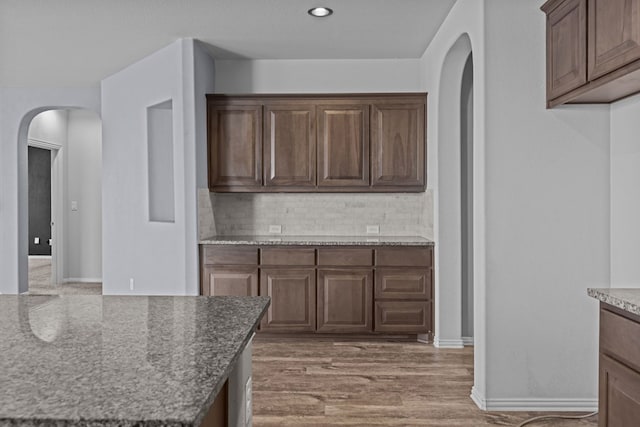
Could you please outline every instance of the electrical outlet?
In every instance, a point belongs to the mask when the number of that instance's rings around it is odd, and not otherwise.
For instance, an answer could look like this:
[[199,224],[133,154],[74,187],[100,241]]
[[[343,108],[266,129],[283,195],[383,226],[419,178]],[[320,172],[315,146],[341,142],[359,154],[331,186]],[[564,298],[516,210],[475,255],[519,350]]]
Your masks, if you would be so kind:
[[246,383],[245,388],[245,426],[252,426],[252,377],[249,377]]
[[40,239],[39,237],[35,237],[34,240],[34,244],[38,245],[39,243],[40,245]]
[[366,233],[369,234],[379,234],[380,232],[380,226],[378,225],[367,225],[366,228]]
[[130,278],[130,290],[134,291],[132,290],[134,290],[134,278]]
[[280,225],[269,225],[268,232],[274,234],[280,234],[282,231],[282,226]]
[[78,211],[78,202],[76,201],[71,201],[71,210],[74,211]]

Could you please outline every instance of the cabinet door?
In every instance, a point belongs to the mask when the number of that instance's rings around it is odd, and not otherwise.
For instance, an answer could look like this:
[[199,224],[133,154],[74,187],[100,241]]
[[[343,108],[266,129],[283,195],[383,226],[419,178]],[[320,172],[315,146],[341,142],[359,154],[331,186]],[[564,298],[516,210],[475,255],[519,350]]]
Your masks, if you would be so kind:
[[372,288],[372,271],[361,269],[318,269],[318,298],[317,302],[318,332],[372,332],[372,313],[373,309]]
[[587,53],[586,49],[587,27],[587,0],[568,0],[547,13],[546,37],[547,41],[547,100],[552,100],[587,83]]
[[259,189],[262,183],[261,173],[262,169],[262,107],[258,105],[223,105],[209,104],[208,112],[209,164],[209,186],[212,191],[223,190],[227,187],[253,189]]
[[264,142],[265,176],[264,175],[265,186],[314,187],[316,178],[316,145],[315,122],[315,109],[313,105],[299,105],[265,104]]
[[640,0],[589,0],[589,79],[594,79],[640,58]]
[[316,290],[315,269],[292,269],[283,268],[279,269],[261,269],[260,292],[261,296],[271,296],[271,304],[262,320],[261,330],[286,332],[315,331],[316,321]]
[[203,283],[203,295],[214,296],[258,296],[258,272],[256,267],[246,268],[205,266],[203,269],[203,275],[202,279]]
[[375,306],[375,332],[382,332],[407,333],[418,333],[425,334],[432,331],[431,312],[431,304],[426,301],[376,301]]
[[402,189],[419,189],[424,188],[426,182],[425,171],[425,102],[389,103],[382,103],[373,106],[371,125],[371,145],[372,187],[405,187]]
[[599,379],[599,426],[616,427],[636,426],[640,417],[640,373],[629,368],[602,354],[600,356]]
[[318,187],[355,186],[369,186],[369,105],[353,104],[355,105],[322,105],[318,107]]

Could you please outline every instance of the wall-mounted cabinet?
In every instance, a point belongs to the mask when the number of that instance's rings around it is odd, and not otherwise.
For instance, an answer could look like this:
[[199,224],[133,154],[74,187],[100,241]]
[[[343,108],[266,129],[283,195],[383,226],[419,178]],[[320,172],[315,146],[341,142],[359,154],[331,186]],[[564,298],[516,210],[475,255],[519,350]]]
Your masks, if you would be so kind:
[[633,94],[640,92],[640,0],[549,0],[541,8],[547,15],[546,41],[547,53],[547,104],[548,108],[567,103],[609,103]]
[[209,183],[210,190],[216,192],[420,192],[426,189],[426,94],[377,94],[370,95],[207,95],[208,107]]

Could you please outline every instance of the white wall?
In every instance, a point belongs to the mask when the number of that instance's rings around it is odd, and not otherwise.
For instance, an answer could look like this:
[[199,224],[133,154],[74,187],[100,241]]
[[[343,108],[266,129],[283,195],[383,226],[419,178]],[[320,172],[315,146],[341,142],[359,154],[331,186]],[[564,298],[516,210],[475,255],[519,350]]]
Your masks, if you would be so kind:
[[611,258],[611,287],[640,287],[640,264],[639,260],[640,232],[640,140],[640,95],[635,96],[612,104],[611,109]]
[[597,406],[598,314],[596,301],[586,296],[586,288],[608,286],[610,274],[609,251],[610,224],[609,205],[609,106],[577,106],[545,110],[545,16],[539,9],[543,1],[492,0],[485,2],[486,49],[485,54],[486,138],[485,142],[486,206],[486,308],[487,378],[486,401],[489,408],[528,407],[549,409],[554,407],[591,410]]
[[26,291],[28,279],[27,260],[28,247],[27,194],[27,135],[29,123],[40,112],[57,107],[86,108],[96,112],[100,112],[100,94],[98,88],[0,88],[0,269],[0,293],[16,293]]
[[28,139],[63,146],[67,145],[68,117],[68,111],[63,109],[45,111],[35,116],[29,125],[28,132]]
[[321,93],[364,92],[417,92],[420,88],[419,59],[397,59],[395,60],[216,60],[215,92],[231,94],[258,93]]
[[[102,132],[101,119],[93,112],[86,110],[69,110],[68,115],[68,133],[65,164],[65,199],[64,203],[65,219],[65,261],[64,278],[69,281],[102,281]],[[77,211],[71,211],[72,200],[77,202]]]
[[[138,294],[195,295],[198,291],[197,225],[196,198],[196,97],[194,40],[184,39],[177,41],[104,80],[102,84],[103,138],[103,199],[104,207],[103,228],[104,250],[103,263],[103,294]],[[169,100],[172,100],[173,110],[175,222],[150,222],[148,212],[148,184],[146,108]],[[134,280],[134,290],[130,289],[130,279]]]

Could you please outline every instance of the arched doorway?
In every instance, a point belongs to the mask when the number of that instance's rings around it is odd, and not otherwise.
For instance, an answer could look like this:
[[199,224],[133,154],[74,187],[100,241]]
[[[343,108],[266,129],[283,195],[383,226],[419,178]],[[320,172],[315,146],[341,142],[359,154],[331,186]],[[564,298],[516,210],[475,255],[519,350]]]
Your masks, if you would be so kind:
[[[25,117],[26,138],[19,140],[19,153],[27,158],[27,162],[20,162],[19,175],[19,197],[27,203],[20,203],[19,223],[20,241],[24,242],[26,237],[27,269],[20,269],[21,293],[27,288],[31,294],[87,293],[93,294],[101,293],[102,259],[102,134],[100,117],[87,109],[49,108],[36,111]],[[47,172],[50,179],[50,188],[37,188],[47,179]],[[51,205],[42,204],[42,198],[49,192]],[[46,224],[47,213],[50,213],[50,235],[47,235]],[[41,160],[50,157],[50,164],[45,161],[34,162],[31,157],[37,155]],[[38,253],[38,258],[33,258],[32,253]],[[49,167],[49,171],[37,169]]]

